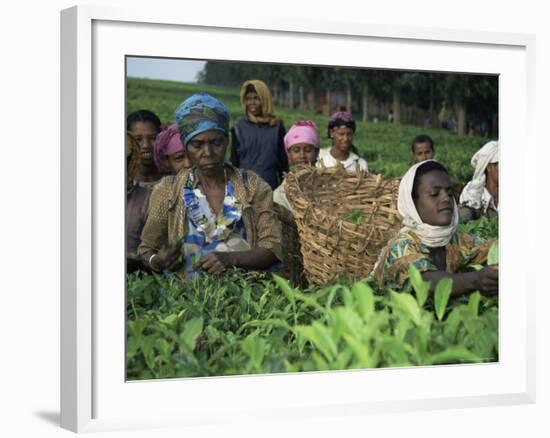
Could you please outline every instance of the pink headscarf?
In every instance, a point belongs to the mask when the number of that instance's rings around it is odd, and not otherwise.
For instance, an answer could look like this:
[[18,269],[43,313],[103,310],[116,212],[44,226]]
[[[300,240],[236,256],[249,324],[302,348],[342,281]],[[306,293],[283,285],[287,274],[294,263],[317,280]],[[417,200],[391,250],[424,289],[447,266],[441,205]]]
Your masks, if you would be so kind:
[[312,145],[317,148],[320,148],[320,144],[315,122],[311,120],[299,120],[292,125],[284,137],[284,141],[285,151],[288,153],[289,148],[296,144],[304,143]]
[[159,170],[163,171],[167,170],[164,165],[164,158],[167,156],[172,155],[184,149],[181,140],[180,134],[177,123],[170,125],[159,133],[154,143],[154,148],[153,157],[156,165]]

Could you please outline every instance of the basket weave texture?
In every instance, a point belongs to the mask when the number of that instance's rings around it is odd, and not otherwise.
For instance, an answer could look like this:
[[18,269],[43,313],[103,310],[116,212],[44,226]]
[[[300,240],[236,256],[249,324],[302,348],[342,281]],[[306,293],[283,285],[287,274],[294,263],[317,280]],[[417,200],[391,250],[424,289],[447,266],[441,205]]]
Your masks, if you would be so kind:
[[288,199],[294,210],[294,216],[299,233],[305,273],[309,284],[323,285],[343,276],[354,278],[363,278],[369,275],[376,261],[381,248],[394,236],[401,226],[401,220],[397,208],[399,179],[386,179],[381,175],[370,174],[361,171],[353,172],[347,171],[341,166],[326,168],[316,168],[310,166],[297,168],[285,176],[285,189]]

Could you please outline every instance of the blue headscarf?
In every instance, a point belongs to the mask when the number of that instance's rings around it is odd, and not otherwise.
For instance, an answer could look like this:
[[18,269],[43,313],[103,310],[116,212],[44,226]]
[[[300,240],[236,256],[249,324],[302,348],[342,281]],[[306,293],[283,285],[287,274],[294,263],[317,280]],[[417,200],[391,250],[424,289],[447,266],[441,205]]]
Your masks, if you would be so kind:
[[184,101],[178,108],[175,113],[175,120],[178,127],[183,145],[186,147],[188,142],[195,136],[203,132],[210,130],[219,130],[228,136],[230,115],[229,109],[220,101],[206,93],[202,92],[195,94]]

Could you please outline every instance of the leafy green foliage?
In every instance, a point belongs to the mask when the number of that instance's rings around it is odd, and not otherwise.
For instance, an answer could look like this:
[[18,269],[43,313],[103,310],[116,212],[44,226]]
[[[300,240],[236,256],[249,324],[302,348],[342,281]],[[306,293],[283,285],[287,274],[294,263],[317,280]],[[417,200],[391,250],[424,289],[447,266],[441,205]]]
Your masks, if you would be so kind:
[[416,297],[404,292],[378,290],[367,280],[355,282],[344,281],[321,288],[293,289],[283,278],[264,274],[248,274],[236,271],[221,277],[205,276],[183,284],[172,277],[139,273],[128,275],[127,310],[127,379],[142,379],[308,371],[492,361],[498,360],[498,309],[496,300],[483,297],[478,293],[470,295],[469,300],[449,298],[451,283],[443,281],[437,285],[433,300],[427,297],[427,289],[421,277],[411,276]]
[[452,280],[449,278],[442,278],[438,283],[435,290],[434,302],[436,315],[438,320],[442,320],[452,291]]
[[497,240],[495,241],[494,241],[489,250],[487,262],[490,265],[498,264],[499,262],[499,247],[498,240]]
[[483,216],[479,219],[470,221],[464,224],[459,224],[459,229],[464,232],[470,233],[474,233],[478,237],[482,239],[498,239],[498,219],[494,218],[490,218],[487,216]]
[[365,219],[364,212],[358,209],[354,209],[349,212],[343,213],[341,215],[341,219],[352,223],[355,224],[359,225],[363,223]]

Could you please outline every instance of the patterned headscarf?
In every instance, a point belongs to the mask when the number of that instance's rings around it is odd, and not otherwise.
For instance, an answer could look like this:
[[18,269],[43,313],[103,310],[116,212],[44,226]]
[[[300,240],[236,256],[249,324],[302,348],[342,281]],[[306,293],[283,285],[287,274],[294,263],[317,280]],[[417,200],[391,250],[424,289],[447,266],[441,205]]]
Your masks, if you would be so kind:
[[400,182],[398,198],[398,210],[403,219],[403,227],[399,232],[406,232],[411,231],[419,237],[422,243],[430,247],[439,247],[446,246],[450,241],[458,226],[459,219],[457,207],[453,197],[452,200],[454,206],[453,211],[453,217],[449,226],[436,226],[424,223],[421,219],[416,209],[412,195],[412,191],[417,169],[421,166],[431,161],[438,162],[435,160],[426,160],[412,166],[405,174]]
[[228,108],[220,101],[206,93],[202,92],[193,95],[181,103],[175,113],[175,121],[178,126],[184,149],[193,137],[203,132],[210,130],[217,130],[222,132],[227,135],[229,130],[230,113]]
[[[271,126],[275,126],[279,120],[273,113],[273,106],[271,93],[267,85],[262,80],[247,80],[242,85],[240,91],[240,99],[242,111],[250,122],[258,124],[268,124]],[[247,87],[252,86],[258,95],[260,100],[261,106],[260,115],[256,116],[247,113],[246,108],[245,97],[247,93]]]
[[487,143],[474,154],[471,160],[471,164],[475,169],[472,180],[464,187],[460,197],[460,203],[476,209],[483,207],[482,196],[486,185],[486,179],[485,172],[489,163],[499,163],[499,141],[491,141]]
[[284,141],[285,151],[288,153],[289,148],[296,144],[303,143],[313,145],[319,150],[320,144],[315,122],[311,120],[299,120],[292,125],[284,137]]
[[336,127],[344,126],[352,129],[354,133],[356,129],[356,124],[351,113],[343,111],[333,113],[329,118],[327,133],[328,138],[330,138],[331,130]]
[[164,160],[166,156],[169,156],[183,150],[183,146],[177,124],[172,124],[161,131],[158,135],[153,146],[153,158],[158,169],[162,172],[169,170],[165,168]]

